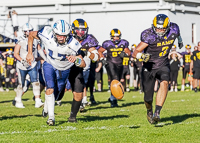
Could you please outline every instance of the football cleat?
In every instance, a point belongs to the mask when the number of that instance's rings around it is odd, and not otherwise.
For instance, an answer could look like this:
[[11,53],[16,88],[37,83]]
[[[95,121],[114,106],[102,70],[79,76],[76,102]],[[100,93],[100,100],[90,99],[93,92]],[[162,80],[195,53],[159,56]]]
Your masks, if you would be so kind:
[[130,92],[130,88],[128,87],[126,87],[126,92]]
[[45,119],[48,115],[48,112],[45,112],[43,108],[42,113],[42,115]]
[[4,90],[1,86],[0,91],[0,92],[4,92]]
[[94,98],[94,96],[90,96],[90,100],[92,105],[97,104],[97,103]]
[[6,92],[9,92],[9,89],[7,87]]
[[68,120],[68,122],[73,123],[77,123],[77,121],[75,117],[69,117]]
[[47,125],[51,126],[55,125],[55,120],[53,119],[48,119],[46,123],[47,123]]
[[85,111],[85,107],[82,102],[79,109],[80,112],[84,112]]
[[58,102],[57,100],[57,105],[60,106],[62,105],[62,103],[60,99]]
[[114,107],[118,107],[117,100],[115,100],[111,101],[110,98],[108,100],[111,104],[112,109]]
[[40,108],[44,106],[44,104],[41,99],[39,101],[35,101],[35,108]]
[[150,124],[153,124],[153,119],[152,121],[153,115],[153,111],[148,111],[147,109],[147,119]]
[[22,102],[18,102],[14,100],[13,101],[12,103],[15,107],[20,108],[25,108]]
[[152,120],[153,118],[153,123],[156,124],[160,121],[160,117],[159,113],[155,112],[157,113],[154,113],[153,117]]

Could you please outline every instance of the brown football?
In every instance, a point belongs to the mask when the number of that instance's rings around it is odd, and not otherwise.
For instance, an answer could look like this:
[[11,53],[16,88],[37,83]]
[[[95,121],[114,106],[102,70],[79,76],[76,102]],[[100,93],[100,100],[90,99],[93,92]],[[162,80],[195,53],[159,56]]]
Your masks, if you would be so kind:
[[117,80],[112,80],[111,85],[110,83],[111,94],[117,99],[122,99],[124,95],[124,89],[121,83]]

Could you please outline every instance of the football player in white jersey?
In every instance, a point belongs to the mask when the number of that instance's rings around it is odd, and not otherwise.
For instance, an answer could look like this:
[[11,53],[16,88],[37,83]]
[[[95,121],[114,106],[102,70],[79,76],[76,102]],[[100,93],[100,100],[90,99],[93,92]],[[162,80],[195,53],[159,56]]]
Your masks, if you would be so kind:
[[40,85],[38,77],[37,62],[36,63],[37,59],[38,51],[42,56],[41,52],[44,52],[38,49],[41,49],[38,43],[39,41],[35,39],[33,42],[32,48],[34,56],[34,60],[30,66],[26,60],[26,57],[28,53],[28,36],[30,31],[33,31],[33,28],[31,24],[27,23],[23,25],[22,30],[24,35],[21,37],[15,47],[14,51],[14,55],[17,60],[17,64],[16,64],[18,75],[18,80],[19,84],[17,88],[16,95],[16,96],[12,104],[18,108],[25,108],[22,103],[21,98],[24,93],[23,88],[25,85],[25,83],[26,75],[29,74],[30,78],[33,88],[33,93],[35,97],[35,107],[38,108],[43,106],[45,104],[41,102],[40,95]]
[[46,89],[45,96],[45,106],[43,112],[44,117],[48,115],[49,117],[47,121],[47,125],[54,125],[55,123],[54,108],[55,100],[59,100],[63,97],[65,89],[66,82],[68,77],[71,84],[74,97],[72,104],[71,113],[70,117],[68,121],[71,122],[76,122],[76,115],[78,111],[80,106],[83,93],[83,77],[80,68],[85,67],[85,63],[81,55],[81,51],[80,50],[81,46],[79,42],[70,34],[70,27],[68,23],[64,20],[59,20],[54,23],[52,28],[48,26],[43,27],[41,30],[37,31],[30,32],[29,36],[28,45],[28,54],[26,58],[30,65],[34,59],[33,54],[32,50],[33,40],[36,39],[40,39],[43,43],[45,48],[46,54],[46,60],[43,64],[42,71],[43,69],[43,74],[45,82]]

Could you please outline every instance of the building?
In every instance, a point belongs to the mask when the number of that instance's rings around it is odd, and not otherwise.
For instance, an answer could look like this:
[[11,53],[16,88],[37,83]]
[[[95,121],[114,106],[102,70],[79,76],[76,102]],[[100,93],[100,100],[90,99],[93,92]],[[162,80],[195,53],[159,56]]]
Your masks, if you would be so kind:
[[[191,1],[183,0],[33,0],[29,1],[19,0],[10,0],[6,1],[0,1],[0,34],[13,38],[11,25],[11,21],[8,19],[7,21],[7,15],[9,10],[16,10],[18,14],[19,24],[21,27],[24,23],[29,22],[33,25],[35,30],[37,30],[44,25],[50,25],[56,20],[60,19],[64,19],[70,23],[71,23],[77,18],[81,18],[85,19],[89,26],[89,33],[93,34],[98,40],[99,40],[100,44],[105,40],[110,38],[109,34],[113,28],[117,28],[121,30],[122,34],[122,38],[127,39],[132,45],[133,43],[138,44],[140,41],[140,33],[145,29],[150,27],[153,19],[157,14],[162,13],[168,15],[171,21],[177,23],[180,27],[182,37],[185,44],[190,44],[193,48],[197,43],[197,41],[200,41],[200,35],[197,34],[197,31],[200,31],[200,0],[189,0]],[[174,43],[177,44],[177,41]]]

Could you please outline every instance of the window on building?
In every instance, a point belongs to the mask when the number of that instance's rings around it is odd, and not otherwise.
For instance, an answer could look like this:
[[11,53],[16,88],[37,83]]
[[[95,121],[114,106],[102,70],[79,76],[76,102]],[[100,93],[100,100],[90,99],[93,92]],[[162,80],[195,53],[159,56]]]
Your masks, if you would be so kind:
[[196,44],[196,24],[194,23],[192,23],[192,43],[195,44]]

